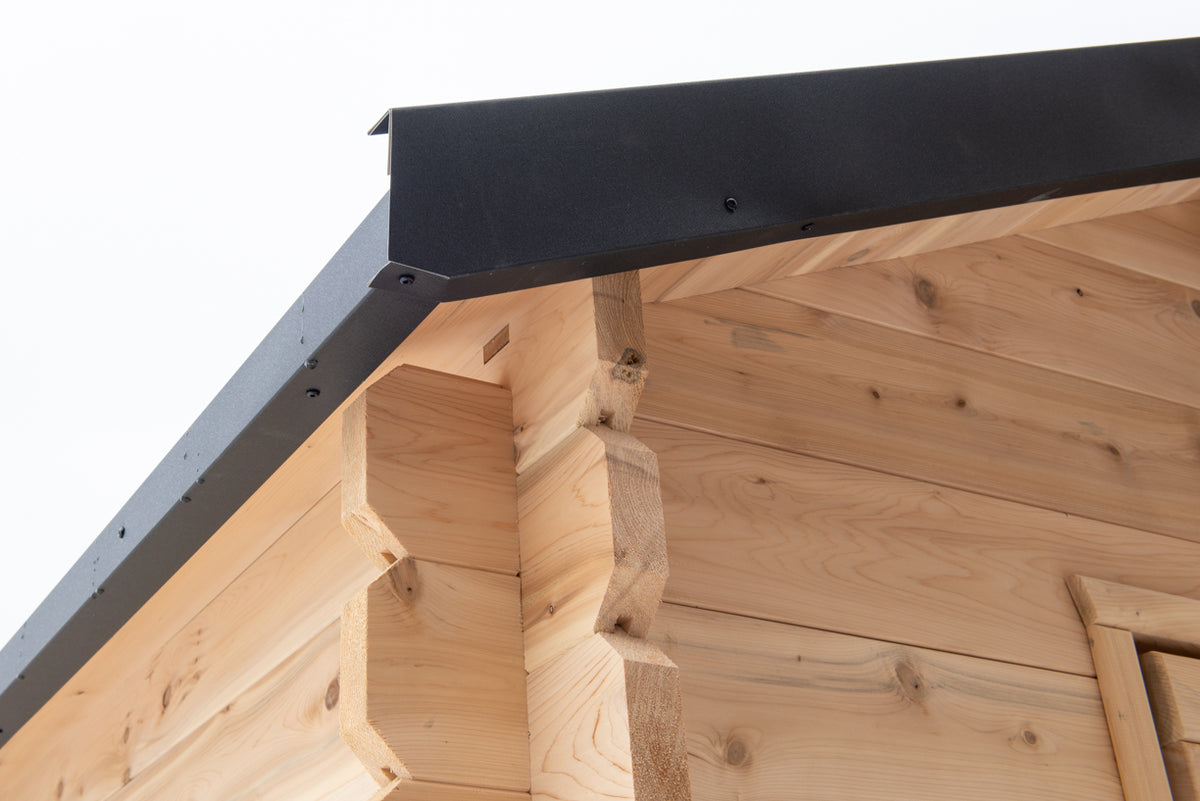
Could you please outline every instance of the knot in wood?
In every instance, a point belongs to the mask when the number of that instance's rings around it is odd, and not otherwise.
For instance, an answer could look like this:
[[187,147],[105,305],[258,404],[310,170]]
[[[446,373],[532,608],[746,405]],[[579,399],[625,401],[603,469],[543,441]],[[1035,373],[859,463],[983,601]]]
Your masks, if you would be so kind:
[[632,348],[626,348],[619,359],[614,364],[611,371],[611,377],[615,380],[630,384],[636,384],[640,381],[645,368],[644,358],[638,351]]
[[895,675],[902,695],[909,700],[918,703],[924,700],[928,691],[925,681],[915,666],[906,661],[900,661],[895,668]]
[[403,603],[414,603],[419,595],[418,568],[416,563],[411,557],[407,557],[398,561],[389,569],[387,574],[392,592],[396,599]]
[[328,686],[325,695],[325,706],[327,710],[331,710],[338,705],[340,693],[340,684],[339,680],[336,676]]
[[918,277],[913,284],[914,295],[919,303],[923,306],[929,309],[933,309],[937,307],[939,302],[939,297],[936,287],[929,281],[922,277]]
[[746,745],[742,741],[734,739],[727,744],[725,751],[725,759],[728,764],[735,767],[743,765],[747,761],[749,754]]

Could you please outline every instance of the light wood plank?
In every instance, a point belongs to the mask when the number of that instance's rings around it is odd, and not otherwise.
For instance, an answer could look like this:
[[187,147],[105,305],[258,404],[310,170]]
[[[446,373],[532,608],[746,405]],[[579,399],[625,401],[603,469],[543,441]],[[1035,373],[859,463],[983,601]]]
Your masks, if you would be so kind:
[[[328,494],[179,632],[156,650],[127,660],[127,671],[117,679],[121,692],[109,692],[109,686],[84,685],[73,699],[80,718],[77,724],[66,718],[53,741],[57,748],[32,756],[8,747],[0,754],[0,774],[14,797],[52,797],[60,783],[66,797],[92,800],[101,799],[150,766],[317,633],[338,618],[343,598],[375,573],[340,527],[338,491]],[[84,724],[91,726],[84,742],[74,742]]]
[[688,736],[689,761],[694,801],[736,798],[954,799],[1046,798],[1061,799],[1121,799],[1121,792],[1095,682],[1091,679],[665,604],[656,621],[652,637],[679,666]]
[[1164,746],[1180,741],[1188,741],[1200,745],[1200,660],[1161,652],[1148,652],[1141,655],[1141,666],[1157,729],[1160,744]]
[[[163,683],[192,668],[188,663],[168,664],[165,655],[179,650],[180,631],[338,483],[337,467],[309,457],[331,450],[336,439],[326,431],[318,431],[290,458],[174,577],[0,750],[0,787],[9,788],[15,798],[54,798],[60,786],[72,798],[101,799],[121,785],[126,769],[137,770],[139,744],[149,726],[157,726],[160,716],[133,715],[133,710],[157,704],[165,690]],[[131,687],[147,694],[145,698],[129,698]],[[124,734],[128,716],[131,732],[127,740]]]
[[1200,406],[1200,370],[1178,369],[1200,350],[1200,316],[1191,304],[1200,294],[1183,286],[1119,268],[1030,239],[1011,237],[986,243],[767,283],[753,287],[753,291],[837,314],[845,315],[1193,406]]
[[513,453],[511,394],[502,387],[449,374],[404,365],[371,386],[344,414],[342,521],[379,570],[406,556],[516,575],[519,571],[516,516],[516,476]]
[[1155,276],[1200,290],[1200,202],[1194,201],[1161,209],[1121,215],[1025,234],[1031,238],[1135,271]]
[[364,771],[360,766],[360,773],[341,787],[320,797],[320,801],[362,801],[370,798],[379,789],[375,779]]
[[670,569],[664,598],[672,602],[1088,675],[1093,671],[1091,654],[1064,579],[1077,569],[1161,591],[1200,596],[1200,545],[1059,513],[642,420],[632,432],[658,454]]
[[1163,747],[1163,754],[1174,801],[1200,801],[1200,745],[1188,742],[1182,742]]
[[527,671],[598,632],[620,629],[634,636],[645,636],[660,601],[668,572],[657,463],[653,453],[632,436],[602,427],[581,428],[521,476],[518,483],[522,564],[522,603]]
[[1200,654],[1200,601],[1178,595],[1155,591],[1136,586],[1084,576],[1072,576],[1068,583],[1080,615],[1085,623],[1128,630],[1134,633],[1139,643],[1148,646]]
[[253,798],[268,801],[320,796],[334,792],[361,774],[361,766],[337,736],[337,696],[328,690],[338,682],[338,624],[333,624],[236,698],[169,751],[109,797],[110,801],[159,801],[163,799],[188,799],[192,801],[225,801],[236,798]]
[[1030,203],[781,243],[654,268],[646,271],[645,301],[675,300],[779,278],[927,252],[1124,213],[1186,201],[1200,193],[1200,181],[1194,179],[1144,187],[1136,187]]
[[1200,539],[1200,462],[1194,409],[747,292],[737,290],[645,308],[647,334],[657,357],[639,412],[643,417],[698,429],[1184,538]]
[[[456,785],[422,782],[409,779],[398,779],[385,787],[381,788],[373,795],[369,797],[371,801],[526,801],[530,798],[528,793]],[[357,801],[369,796],[361,796]]]
[[399,778],[525,791],[529,789],[525,685],[522,652],[519,579],[511,576],[406,558],[398,562],[347,604],[343,614],[341,735],[382,785]]
[[532,798],[559,801],[592,801],[597,798],[662,801],[690,799],[677,668],[652,644],[619,632],[597,634],[530,673],[528,685]]
[[1106,716],[1126,801],[1171,801],[1171,794],[1139,665],[1135,642],[1129,631],[1090,624],[1087,628]]

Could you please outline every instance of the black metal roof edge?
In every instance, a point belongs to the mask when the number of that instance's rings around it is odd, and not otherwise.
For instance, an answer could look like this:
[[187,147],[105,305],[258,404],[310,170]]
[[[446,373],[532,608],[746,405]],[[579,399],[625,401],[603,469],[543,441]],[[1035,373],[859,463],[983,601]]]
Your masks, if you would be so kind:
[[1098,48],[395,110],[385,115],[393,186],[298,300],[0,654],[0,747],[174,574],[343,400],[403,341],[441,300],[487,294],[721,253],[797,238],[1200,175],[1200,39]]
[[446,298],[490,294],[608,270],[629,269],[820,234],[1113,188],[1200,176],[1200,38],[1135,44],[501,100],[391,110],[372,130],[388,132],[391,191],[389,260],[446,283]]
[[371,279],[386,264],[387,204],[386,195],[367,217],[28,620],[0,653],[0,747],[10,738],[169,579],[430,312],[435,304],[424,299],[370,290]]

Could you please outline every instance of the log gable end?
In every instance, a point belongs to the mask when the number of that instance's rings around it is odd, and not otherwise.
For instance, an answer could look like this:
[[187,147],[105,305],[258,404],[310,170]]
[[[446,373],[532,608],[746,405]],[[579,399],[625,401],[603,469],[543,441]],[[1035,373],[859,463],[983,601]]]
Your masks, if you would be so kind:
[[[1122,184],[1072,184],[1070,197],[992,196],[994,204],[870,218],[868,225],[739,228],[722,248],[703,238],[563,259],[440,277],[395,258],[386,222],[404,203],[382,204],[337,262],[370,250],[351,335],[331,325],[329,351],[291,365],[279,404],[309,400],[310,431],[109,639],[0,744],[0,797],[26,799],[300,799],[304,801],[866,799],[1182,799],[1196,788],[1198,638],[1188,617],[1200,596],[1200,177],[1141,173]],[[586,242],[637,230],[616,208],[609,219],[588,218]],[[754,197],[743,193],[720,221],[744,220]],[[518,244],[541,247],[529,230]]]

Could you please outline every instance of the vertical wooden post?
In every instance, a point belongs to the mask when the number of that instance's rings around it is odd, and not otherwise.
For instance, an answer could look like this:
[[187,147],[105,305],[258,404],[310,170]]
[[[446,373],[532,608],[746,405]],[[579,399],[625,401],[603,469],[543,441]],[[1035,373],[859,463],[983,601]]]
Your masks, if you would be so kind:
[[679,801],[690,797],[677,667],[655,646],[645,641],[667,579],[666,545],[656,456],[628,432],[647,373],[638,275],[628,273],[568,286],[507,324],[512,340],[494,359],[510,390],[456,376],[403,366],[375,384],[347,410],[344,421],[343,524],[384,573],[347,605],[343,618],[342,735],[382,786],[375,801],[448,797],[443,785],[484,801],[522,793],[558,801],[594,801],[595,797]]
[[[635,273],[593,280],[589,339],[596,347],[573,363],[554,365],[562,386],[587,387],[583,393],[560,393],[568,408],[543,410],[548,419],[576,421],[570,429],[542,426],[540,443],[519,466],[518,493],[522,595],[528,689],[532,796],[559,801],[590,801],[596,798],[679,800],[690,798],[677,668],[657,647],[645,641],[667,579],[666,545],[656,456],[628,432],[647,373],[639,284]],[[522,386],[514,382],[514,405],[519,406],[524,396]]]

